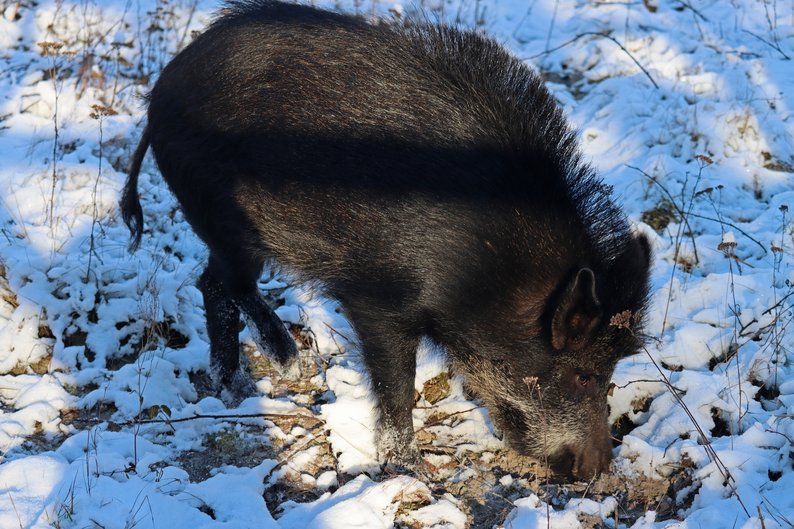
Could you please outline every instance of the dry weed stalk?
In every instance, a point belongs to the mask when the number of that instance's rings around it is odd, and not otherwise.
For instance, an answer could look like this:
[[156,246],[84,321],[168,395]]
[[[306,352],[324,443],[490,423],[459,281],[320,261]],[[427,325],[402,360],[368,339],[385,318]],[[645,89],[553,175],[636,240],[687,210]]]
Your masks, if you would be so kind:
[[52,152],[51,186],[49,203],[47,205],[47,217],[51,233],[54,228],[54,218],[55,196],[58,178],[57,169],[57,159],[58,155],[60,130],[59,125],[59,101],[60,87],[58,82],[61,51],[64,46],[63,42],[44,41],[38,43],[43,56],[48,58],[49,65],[47,72],[53,84],[54,96],[54,104],[52,117],[54,134]]
[[785,234],[787,230],[788,222],[786,216],[789,207],[785,204],[778,207],[782,217],[781,222],[782,226],[779,247],[772,243],[771,250],[773,253],[772,286],[774,307],[774,313],[773,320],[774,326],[772,330],[773,352],[774,359],[771,361],[775,366],[773,383],[776,388],[779,384],[778,377],[782,337],[779,324],[782,314],[782,308],[779,303],[777,297],[777,288],[778,274],[783,261],[785,244]]
[[[537,376],[525,377],[523,381],[529,389],[531,395],[536,394],[539,402],[539,409],[541,409],[543,441],[543,447],[545,475],[546,486],[548,487],[551,471],[548,459],[548,426],[542,396],[542,389]],[[546,511],[547,529],[550,529],[550,502],[546,500]]]
[[45,514],[48,519],[51,515],[55,517],[47,521],[54,529],[62,529],[61,520],[65,519],[69,521],[71,526],[73,525],[75,512],[75,488],[77,476],[75,474],[66,494],[68,500],[68,504],[59,499],[57,505],[53,509],[51,513],[45,511]]
[[707,164],[701,164],[694,184],[687,198],[687,189],[689,173],[686,174],[681,193],[681,198],[682,204],[680,212],[685,222],[679,222],[674,239],[675,251],[674,249],[673,264],[668,289],[668,293],[663,320],[662,327],[660,332],[664,333],[667,323],[673,292],[673,282],[679,262],[681,247],[681,241],[684,235],[683,230],[685,225],[689,228],[693,245],[693,251],[695,255],[695,265],[699,264],[699,260],[693,234],[689,225],[688,218],[692,212],[698,191],[698,186],[702,176],[703,169]]
[[[87,268],[84,280],[85,284],[89,281],[92,267],[92,260],[96,253],[96,247],[95,230],[98,224],[98,211],[97,198],[98,190],[103,168],[103,159],[104,155],[103,150],[104,143],[103,132],[103,122],[105,117],[118,114],[115,110],[109,107],[96,104],[92,106],[93,111],[89,117],[98,121],[99,133],[98,172],[92,190],[92,222],[91,226]],[[101,261],[97,254],[97,259]]]
[[659,90],[659,86],[647,70],[632,53],[627,50],[621,43],[607,32],[584,32],[579,34],[560,45],[556,47],[535,55],[527,57],[522,57],[522,60],[530,61],[537,58],[546,56],[575,42],[587,36],[591,36],[608,39],[617,45],[628,56],[650,81],[655,88]]
[[[712,445],[710,440],[677,390],[671,382],[660,366],[653,357],[648,349],[643,344],[642,348],[660,375],[663,382],[681,408],[685,413],[697,431],[700,443],[703,447],[708,458],[714,464],[724,481],[724,486],[728,487],[731,493],[737,500],[749,519],[750,514],[737,490],[736,483],[730,471],[721,459]],[[627,325],[627,320],[635,316],[625,313],[631,311],[625,311],[613,317],[617,327],[633,333],[632,328]]]
[[10,491],[7,491],[7,495],[12,506],[14,512],[17,518],[18,523],[20,529],[24,529],[22,520]]

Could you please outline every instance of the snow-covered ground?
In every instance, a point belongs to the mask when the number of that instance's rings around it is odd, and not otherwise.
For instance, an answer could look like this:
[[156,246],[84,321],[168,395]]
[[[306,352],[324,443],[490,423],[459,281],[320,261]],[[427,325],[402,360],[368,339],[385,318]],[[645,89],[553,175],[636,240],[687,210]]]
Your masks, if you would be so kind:
[[201,295],[194,285],[207,251],[189,229],[149,158],[141,182],[146,229],[141,250],[130,256],[116,204],[129,158],[143,127],[143,95],[168,59],[207,23],[218,4],[208,0],[6,0],[0,3],[0,436],[0,528],[267,527],[282,528],[494,527],[794,528],[794,331],[790,330],[794,292],[794,138],[794,0],[432,0],[423,5],[351,2],[325,5],[343,10],[409,18],[421,8],[432,18],[488,32],[540,70],[581,135],[583,150],[611,185],[633,222],[654,241],[655,255],[647,350],[619,363],[609,404],[618,444],[612,474],[590,484],[567,484],[545,478],[541,468],[509,453],[494,432],[486,411],[465,396],[459,378],[449,375],[441,353],[422,346],[414,421],[427,460],[437,469],[430,479],[378,474],[372,441],[372,402],[349,326],[331,303],[282,277],[262,277],[262,285],[303,345],[304,363],[316,371],[294,385],[281,382],[256,352],[247,330],[241,333],[261,395],[231,410],[207,390],[208,349]]

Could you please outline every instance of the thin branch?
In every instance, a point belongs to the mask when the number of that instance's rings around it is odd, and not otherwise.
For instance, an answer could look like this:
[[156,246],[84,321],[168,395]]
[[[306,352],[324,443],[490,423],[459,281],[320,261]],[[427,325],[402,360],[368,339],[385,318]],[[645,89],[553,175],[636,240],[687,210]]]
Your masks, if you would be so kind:
[[[693,212],[689,212],[685,215],[701,219],[723,224],[736,230],[756,244],[767,254],[769,252],[760,241],[753,237],[747,232],[739,227],[735,224],[730,222],[699,214]],[[660,187],[670,200],[677,213],[682,216],[690,233],[694,233],[682,210],[678,207],[669,191],[654,177],[650,175],[638,167],[626,164],[628,168],[633,169],[641,173],[655,184]],[[693,243],[694,246],[694,238]]]
[[631,52],[630,52],[616,39],[607,33],[605,32],[585,32],[575,36],[575,37],[556,47],[532,56],[524,58],[530,60],[551,54],[551,53],[569,45],[586,36],[594,36],[608,39],[614,43],[625,53],[629,56],[632,60],[648,78],[656,89],[659,89],[659,86],[650,74],[634,56]]
[[633,384],[638,383],[657,383],[662,384],[666,386],[670,389],[672,389],[683,394],[687,392],[682,389],[676,387],[662,379],[636,379],[628,382],[626,384],[620,385],[615,384],[614,387],[616,389],[623,389]]
[[782,55],[785,60],[791,60],[790,56],[789,56],[780,48],[779,44],[770,42],[762,37],[748,30],[744,29],[742,31],[754,37],[775,50]]
[[9,499],[15,514],[16,514],[20,529],[24,529],[22,521],[14,501],[12,496],[10,492],[6,492]]
[[289,453],[279,458],[278,462],[269,471],[262,481],[270,480],[274,472],[283,466],[294,456],[300,452],[318,443],[322,443],[324,439],[313,434],[315,433],[313,428],[310,435],[307,435],[305,439],[301,443],[297,443],[297,446],[293,445]]
[[331,332],[336,334],[343,338],[343,339],[349,343],[354,343],[354,340],[344,334],[326,322],[322,322]]
[[548,50],[552,35],[556,19],[558,8],[559,0],[555,0],[554,9],[553,7],[552,15],[548,32],[546,42],[545,49]]
[[694,231],[689,222],[688,217],[691,213],[684,212],[678,205],[675,199],[666,187],[654,177],[638,167],[626,164],[628,168],[633,169],[641,173],[653,183],[658,186],[667,197],[670,202],[685,224],[687,228],[693,248],[694,256],[696,264],[700,262],[694,235]]
[[435,426],[442,423],[446,420],[454,416],[465,414],[471,412],[475,410],[484,407],[482,406],[476,406],[471,408],[447,414],[442,417],[437,418],[433,420],[426,422],[424,426],[416,430],[417,432],[422,431],[429,427]]
[[[269,420],[274,420],[287,418],[320,420],[316,416],[307,414],[284,414],[262,413],[253,413],[249,414],[195,414],[191,416],[178,418],[150,419],[134,419],[120,423],[115,423],[119,426],[132,426],[146,424],[155,424],[159,423],[166,424],[171,424],[203,419],[216,419],[225,420],[236,419],[259,418]],[[91,419],[91,422],[99,423],[104,421],[97,419]]]
[[679,2],[683,7],[687,8],[692,11],[695,15],[701,18],[704,22],[708,22],[708,20],[700,11],[695,8],[688,2],[684,0],[679,0]]
[[684,401],[681,395],[672,390],[673,386],[669,379],[648,350],[643,348],[650,360],[661,376],[666,386],[671,389],[671,393],[679,405],[690,420],[698,433],[699,438],[709,460],[713,462],[733,494],[748,517],[749,519],[750,515],[735,485],[735,480],[728,468],[719,457],[711,442]]
[[768,251],[761,242],[756,239],[750,235],[745,231],[737,226],[737,225],[730,222],[702,215],[694,213],[689,213],[689,215],[698,218],[709,221],[721,223],[734,229],[738,231],[743,235],[759,246],[767,255]]
[[762,316],[770,313],[774,310],[781,306],[787,299],[793,295],[794,295],[794,291],[791,291],[782,298],[776,303],[772,306],[767,309],[763,312],[762,311]]
[[[783,514],[780,509],[770,502],[770,500],[762,493],[758,493],[762,497],[767,508],[768,513],[780,523],[781,518],[783,522],[791,528],[794,528],[794,524]],[[770,507],[775,510],[774,514],[770,508]]]

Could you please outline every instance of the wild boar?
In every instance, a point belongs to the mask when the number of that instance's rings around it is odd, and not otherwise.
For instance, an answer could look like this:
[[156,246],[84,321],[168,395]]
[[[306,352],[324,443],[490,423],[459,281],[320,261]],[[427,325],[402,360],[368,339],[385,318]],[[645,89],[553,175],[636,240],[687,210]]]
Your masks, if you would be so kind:
[[[238,323],[241,310],[260,348],[288,374],[296,374],[296,346],[284,326],[255,287],[265,263],[279,266],[295,277],[319,285],[329,297],[338,300],[356,330],[380,413],[375,442],[382,459],[414,470],[422,465],[412,426],[416,347],[424,336],[444,347],[453,366],[487,406],[510,446],[580,478],[607,469],[612,453],[607,422],[607,387],[618,359],[638,351],[638,328],[648,292],[649,242],[634,234],[610,192],[579,153],[576,137],[538,75],[492,40],[474,32],[424,23],[403,27],[271,0],[231,3],[212,24],[165,67],[150,94],[147,125],[134,158],[120,206],[136,246],[142,238],[143,218],[137,188],[138,173],[148,147],[193,229],[209,248],[209,262],[198,283],[204,295],[212,363],[224,388],[242,395],[252,387],[239,365]],[[629,330],[609,324],[612,316],[631,313]]]

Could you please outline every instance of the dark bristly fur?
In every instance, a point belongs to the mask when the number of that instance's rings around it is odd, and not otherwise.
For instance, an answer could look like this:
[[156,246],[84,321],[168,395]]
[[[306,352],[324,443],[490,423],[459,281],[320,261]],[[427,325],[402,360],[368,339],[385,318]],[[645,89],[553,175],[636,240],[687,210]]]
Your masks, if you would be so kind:
[[493,41],[476,33],[420,23],[406,29],[298,5],[264,1],[231,3],[218,19],[167,65],[151,93],[147,129],[136,152],[122,202],[122,212],[137,245],[143,227],[136,187],[141,160],[148,145],[191,225],[210,248],[209,263],[199,282],[205,298],[212,361],[225,388],[240,395],[251,388],[239,368],[236,324],[242,312],[264,352],[294,375],[296,348],[282,324],[255,289],[264,262],[274,262],[297,277],[317,283],[341,303],[357,331],[380,411],[377,438],[379,454],[394,463],[416,468],[420,461],[411,421],[416,345],[426,336],[445,347],[453,364],[485,403],[511,446],[522,452],[549,459],[564,471],[585,478],[607,467],[612,452],[606,421],[606,388],[618,359],[637,350],[636,333],[608,325],[612,315],[629,310],[636,331],[647,295],[649,246],[645,238],[634,236],[609,191],[581,159],[574,134],[538,76]]

